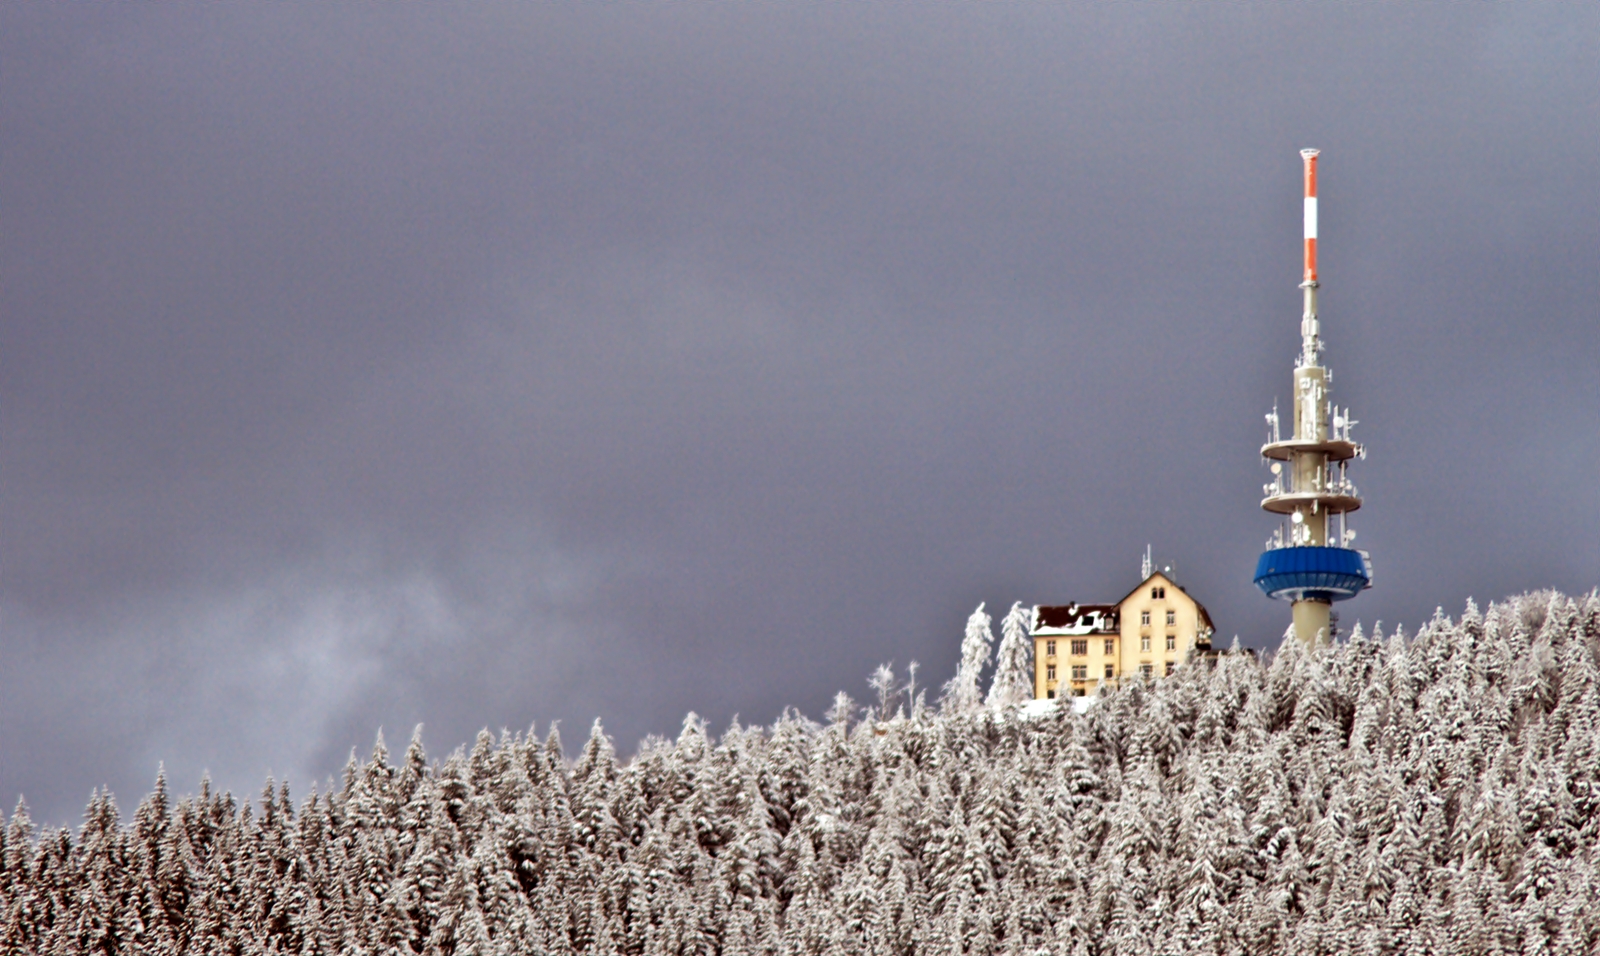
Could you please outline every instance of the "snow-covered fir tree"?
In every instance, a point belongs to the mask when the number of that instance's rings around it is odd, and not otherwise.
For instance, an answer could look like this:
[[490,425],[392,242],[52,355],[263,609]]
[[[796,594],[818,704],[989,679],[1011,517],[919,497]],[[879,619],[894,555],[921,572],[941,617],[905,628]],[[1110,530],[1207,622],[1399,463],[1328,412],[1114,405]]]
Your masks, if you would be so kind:
[[1023,703],[1033,698],[1034,675],[1031,632],[1032,611],[1016,601],[1002,622],[1002,635],[996,668],[986,702],[992,706],[1005,706]]
[[946,707],[958,711],[969,711],[979,706],[983,699],[981,684],[982,673],[991,659],[993,639],[990,616],[984,610],[984,603],[980,603],[968,619],[961,647],[961,655],[956,674],[945,686],[943,702]]
[[1008,704],[1012,647],[1003,642],[991,707],[976,706],[990,622],[974,614],[958,679],[942,708],[898,705],[892,676],[878,675],[879,706],[863,710],[841,694],[824,725],[790,712],[769,728],[731,727],[716,737],[692,714],[675,741],[652,740],[623,763],[597,723],[572,761],[554,733],[489,736],[432,764],[415,738],[396,762],[380,741],[367,761],[352,761],[337,792],[292,800],[288,786],[269,781],[255,801],[241,801],[202,782],[198,794],[175,800],[163,776],[129,817],[97,792],[76,832],[34,826],[20,803],[0,831],[0,953],[603,954],[607,956],[998,956],[1002,954],[1569,954],[1600,952],[1600,599],[1545,592],[1430,620],[1415,636],[1375,631],[1325,649],[1286,644],[1267,666],[1242,653],[1189,664],[1172,677],[1111,692],[1082,715],[1067,707],[1033,719]]

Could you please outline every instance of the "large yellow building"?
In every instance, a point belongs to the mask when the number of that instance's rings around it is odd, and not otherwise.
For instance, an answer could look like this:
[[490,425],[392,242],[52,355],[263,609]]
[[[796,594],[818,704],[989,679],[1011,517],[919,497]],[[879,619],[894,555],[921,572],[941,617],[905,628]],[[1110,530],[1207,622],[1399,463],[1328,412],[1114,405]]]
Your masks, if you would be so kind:
[[1162,572],[1146,572],[1146,579],[1116,604],[1076,604],[1034,607],[1032,626],[1035,668],[1035,697],[1086,696],[1103,682],[1111,687],[1130,679],[1150,679],[1171,674],[1193,649],[1208,650],[1214,628],[1205,608]]

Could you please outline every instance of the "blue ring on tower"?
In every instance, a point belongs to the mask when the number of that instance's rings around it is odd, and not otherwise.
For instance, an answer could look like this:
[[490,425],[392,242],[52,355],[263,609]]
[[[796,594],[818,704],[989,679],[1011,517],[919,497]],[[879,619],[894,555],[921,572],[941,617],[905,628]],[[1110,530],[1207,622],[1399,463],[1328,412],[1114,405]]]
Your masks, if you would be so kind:
[[1271,598],[1285,598],[1291,600],[1341,601],[1351,598],[1370,585],[1371,573],[1364,552],[1355,549],[1321,546],[1299,546],[1271,549],[1261,553],[1253,582]]

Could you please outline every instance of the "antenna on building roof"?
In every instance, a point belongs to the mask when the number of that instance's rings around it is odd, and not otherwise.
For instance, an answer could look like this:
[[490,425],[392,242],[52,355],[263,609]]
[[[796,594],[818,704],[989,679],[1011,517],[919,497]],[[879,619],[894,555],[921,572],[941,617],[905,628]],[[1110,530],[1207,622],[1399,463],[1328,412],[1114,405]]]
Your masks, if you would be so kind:
[[1141,574],[1141,580],[1147,579],[1151,576],[1153,569],[1153,563],[1151,551],[1151,547],[1147,542],[1147,548],[1142,557]]

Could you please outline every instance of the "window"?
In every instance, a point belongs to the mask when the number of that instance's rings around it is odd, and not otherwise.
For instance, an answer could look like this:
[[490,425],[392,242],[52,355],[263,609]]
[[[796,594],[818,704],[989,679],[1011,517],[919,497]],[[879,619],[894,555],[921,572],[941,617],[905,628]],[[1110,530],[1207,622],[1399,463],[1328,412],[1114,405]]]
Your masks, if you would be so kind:
[[1073,680],[1087,680],[1087,665],[1074,665],[1071,670]]
[[1114,665],[1110,664],[1106,664],[1104,670],[1104,675],[1106,679],[1110,679],[1115,676],[1114,669]]
[[1165,595],[1165,590],[1164,586],[1160,586],[1152,588],[1152,599],[1164,599]]
[[1046,667],[1046,680],[1056,680],[1056,668],[1053,664]]
[[1046,655],[1053,658],[1056,654],[1056,643],[1053,639],[1046,642]]
[[1087,655],[1088,640],[1073,640],[1071,643],[1071,651],[1072,655],[1077,656]]
[[1142,678],[1149,679],[1153,676],[1153,665],[1148,663],[1140,665],[1140,673]]
[[1166,650],[1175,650],[1176,646],[1176,636],[1172,634],[1168,634],[1166,637]]
[[1167,661],[1165,665],[1165,674],[1169,676],[1175,672],[1176,668],[1176,664],[1172,661]]
[[1104,643],[1104,651],[1105,655],[1110,656],[1114,655],[1115,651],[1115,643],[1113,639],[1107,639]]
[[1176,613],[1173,609],[1166,612],[1166,624],[1170,626],[1175,625],[1176,621]]
[[1141,626],[1149,626],[1151,622],[1151,614],[1148,610],[1141,612]]
[[1141,646],[1140,648],[1142,652],[1149,652],[1151,649],[1151,638],[1147,635],[1141,637]]
[[1072,691],[1072,696],[1077,697],[1081,697],[1085,696],[1085,688],[1074,688]]
[[1056,689],[1049,689],[1047,692],[1047,699],[1056,699]]

